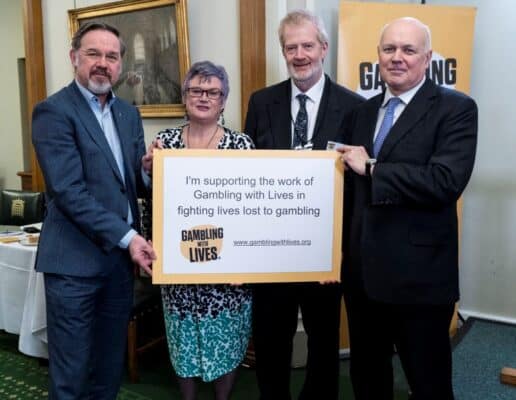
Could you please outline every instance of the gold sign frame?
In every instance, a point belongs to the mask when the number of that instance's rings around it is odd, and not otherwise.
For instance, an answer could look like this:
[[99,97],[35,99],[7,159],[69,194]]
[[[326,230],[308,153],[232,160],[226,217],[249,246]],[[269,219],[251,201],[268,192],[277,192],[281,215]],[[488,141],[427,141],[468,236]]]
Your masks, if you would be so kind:
[[[245,151],[223,150],[162,150],[154,153],[153,170],[153,193],[152,228],[153,246],[158,257],[153,266],[153,283],[252,283],[275,282],[340,281],[342,228],[343,218],[343,179],[344,169],[338,153],[330,151],[278,151],[263,150]],[[327,266],[326,270],[310,270],[267,272],[246,272],[245,261],[241,262],[241,270],[236,273],[216,272],[202,273],[204,272],[172,274],[164,272],[164,245],[170,248],[177,260],[182,260],[182,255],[178,251],[180,244],[166,232],[165,225],[169,223],[164,212],[165,204],[172,209],[171,205],[177,194],[189,189],[181,186],[187,179],[180,174],[190,174],[189,165],[182,161],[195,162],[197,171],[214,171],[207,165],[203,165],[203,160],[213,159],[231,163],[231,171],[245,171],[244,163],[249,160],[265,165],[275,159],[285,159],[284,167],[287,172],[291,159],[329,159],[334,169],[327,172],[333,193],[329,193],[330,198],[328,210],[332,226],[327,227],[332,230],[327,234],[331,239],[331,252],[326,252],[327,259],[331,260],[331,267]],[[229,258],[228,253],[232,239],[226,242],[224,252],[225,261]],[[165,193],[164,186],[167,181],[173,183]],[[267,253],[272,247],[263,247],[259,250]],[[245,227],[245,220],[238,219],[238,224]],[[174,227],[174,234],[184,228]],[[221,243],[215,243],[220,237],[215,239],[214,246],[221,246]],[[278,236],[275,231],[269,237]],[[165,166],[166,159],[172,163]],[[305,231],[306,237],[313,233]],[[202,227],[212,227],[208,224]],[[283,251],[295,251],[291,249]]]

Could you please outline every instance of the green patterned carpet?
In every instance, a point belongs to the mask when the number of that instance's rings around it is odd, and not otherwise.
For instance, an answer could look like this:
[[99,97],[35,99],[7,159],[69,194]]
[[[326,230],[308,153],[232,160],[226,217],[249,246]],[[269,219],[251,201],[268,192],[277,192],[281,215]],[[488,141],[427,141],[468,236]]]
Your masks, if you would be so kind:
[[[18,336],[8,334],[0,330],[0,400],[46,400],[48,396],[47,387],[48,373],[48,369],[45,365],[41,365],[39,360],[35,358],[25,356],[17,351],[17,346]],[[134,392],[123,387],[120,392],[117,400],[151,400],[151,398],[141,394]]]
[[33,358],[25,357],[15,351],[17,347],[17,336],[0,333],[0,399],[32,399],[47,399],[47,368],[40,366],[38,360]]
[[[498,376],[501,367],[505,365],[516,366],[516,326],[485,321],[470,318],[456,337],[453,355],[454,367],[454,390],[457,400],[503,400],[516,399],[516,388],[500,384]],[[18,336],[0,331],[0,400],[47,400],[47,392],[48,368],[38,359],[25,356],[18,352]],[[180,399],[180,393],[168,357],[166,347],[162,346],[140,360],[140,384],[131,384],[125,378],[117,400],[160,400]],[[241,368],[235,385],[232,400],[245,400],[254,399],[258,397],[254,370]],[[407,386],[397,358],[395,358],[395,400],[407,400]],[[340,398],[353,400],[349,379],[348,362],[342,361],[340,372]],[[301,368],[292,371],[292,390],[294,397],[299,393],[304,377],[305,370]],[[199,400],[213,400],[212,386],[207,384],[201,384],[199,388]]]
[[[40,360],[22,355],[17,349],[18,336],[0,331],[0,400],[47,400],[47,391],[48,369]],[[150,352],[139,361],[140,383],[130,384],[126,377],[116,400],[176,400],[181,398],[171,365],[168,359],[167,349],[164,345],[163,348]],[[255,400],[258,396],[255,373],[254,369],[240,368],[231,400]],[[349,378],[348,361],[342,361],[340,375],[340,398],[353,399]],[[406,383],[398,365],[395,377],[395,400],[407,400],[407,395]],[[301,368],[292,370],[291,383],[293,397],[296,398],[300,391],[304,379],[305,369]],[[208,384],[199,384],[199,400],[213,400],[212,385]]]

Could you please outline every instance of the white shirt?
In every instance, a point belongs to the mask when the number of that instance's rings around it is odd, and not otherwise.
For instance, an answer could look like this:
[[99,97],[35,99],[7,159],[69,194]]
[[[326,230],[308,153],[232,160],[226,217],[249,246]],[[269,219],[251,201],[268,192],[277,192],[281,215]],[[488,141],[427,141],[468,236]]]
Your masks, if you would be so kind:
[[291,78],[291,123],[292,145],[294,141],[294,123],[300,107],[299,101],[296,96],[299,94],[303,93],[308,96],[306,103],[307,114],[308,116],[307,139],[310,143],[313,136],[317,116],[323,92],[325,81],[325,76],[323,73],[315,85],[310,88],[307,92],[301,92]]
[[376,127],[373,139],[373,143],[377,136],[382,122],[386,111],[388,101],[393,97],[398,97],[401,101],[396,107],[394,113],[393,122],[393,126],[399,117],[415,95],[420,88],[425,82],[426,78],[423,78],[420,83],[411,89],[403,93],[398,96],[394,96],[390,90],[388,86],[387,86],[383,102],[378,112],[378,116],[377,120]]

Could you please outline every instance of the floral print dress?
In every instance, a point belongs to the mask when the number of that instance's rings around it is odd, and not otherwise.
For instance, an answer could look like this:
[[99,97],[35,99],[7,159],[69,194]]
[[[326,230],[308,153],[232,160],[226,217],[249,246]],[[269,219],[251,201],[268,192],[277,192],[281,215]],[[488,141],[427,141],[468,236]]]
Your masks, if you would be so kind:
[[[162,296],[167,338],[171,362],[177,375],[181,377],[201,377],[204,382],[212,381],[236,368],[244,358],[251,331],[251,290],[244,286],[218,285],[162,285]],[[251,139],[246,135],[234,132],[224,127],[224,134],[218,145],[217,149],[253,149],[254,145]],[[157,139],[161,140],[164,148],[186,148],[182,136],[183,126],[158,132]]]

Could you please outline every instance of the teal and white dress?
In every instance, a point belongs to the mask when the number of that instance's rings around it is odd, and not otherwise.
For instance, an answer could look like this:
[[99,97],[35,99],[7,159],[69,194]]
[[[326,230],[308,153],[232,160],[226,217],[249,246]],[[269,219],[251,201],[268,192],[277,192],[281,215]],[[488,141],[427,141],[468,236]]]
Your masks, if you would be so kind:
[[[201,377],[204,382],[212,381],[236,368],[244,358],[248,344],[251,330],[251,290],[244,286],[218,285],[177,285],[162,285],[162,296],[167,338],[171,362],[176,374],[181,377]],[[246,135],[234,132],[224,127],[224,134],[218,145],[218,149],[253,149],[254,145],[251,139]],[[182,136],[182,127],[161,131],[156,137],[162,141],[164,148],[185,148]]]

